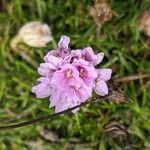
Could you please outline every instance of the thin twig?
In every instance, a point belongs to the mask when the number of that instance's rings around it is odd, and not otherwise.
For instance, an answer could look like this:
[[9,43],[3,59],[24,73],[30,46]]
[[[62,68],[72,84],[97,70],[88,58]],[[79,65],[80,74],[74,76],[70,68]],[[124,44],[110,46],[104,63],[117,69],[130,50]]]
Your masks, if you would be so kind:
[[117,82],[127,82],[135,80],[137,80],[145,78],[150,78],[150,74],[138,74],[140,75],[135,75],[127,76],[116,79]]

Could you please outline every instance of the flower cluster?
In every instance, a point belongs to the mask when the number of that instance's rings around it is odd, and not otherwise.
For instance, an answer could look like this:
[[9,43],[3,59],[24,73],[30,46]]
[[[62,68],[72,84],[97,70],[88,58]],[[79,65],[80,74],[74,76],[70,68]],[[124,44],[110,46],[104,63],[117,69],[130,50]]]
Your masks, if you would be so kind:
[[[38,71],[41,76],[38,80],[40,83],[32,88],[32,92],[35,93],[37,98],[44,98],[50,96],[50,107],[55,107],[55,112],[59,112],[75,106],[80,104],[84,102],[92,96],[93,89],[98,95],[103,96],[108,94],[108,88],[106,83],[111,77],[112,69],[96,69],[95,66],[101,62],[104,56],[104,53],[100,53],[95,55],[91,47],[87,47],[83,49],[72,50],[69,48],[70,38],[66,36],[62,36],[58,44],[58,48],[49,52],[44,58],[44,63],[40,64]],[[75,113],[78,109],[73,110]]]

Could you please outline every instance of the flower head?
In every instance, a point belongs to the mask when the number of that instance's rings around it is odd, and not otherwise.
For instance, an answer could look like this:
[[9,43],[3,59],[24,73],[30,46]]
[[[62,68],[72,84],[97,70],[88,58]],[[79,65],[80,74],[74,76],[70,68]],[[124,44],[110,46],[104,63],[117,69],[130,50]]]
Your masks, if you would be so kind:
[[46,24],[41,24],[43,23],[36,21],[32,21],[34,22],[30,22],[21,27],[20,32],[19,30],[18,36],[20,37],[21,41],[28,45],[32,47],[45,47],[48,42],[52,41],[52,38],[50,29],[48,25]]
[[107,0],[99,0],[95,1],[95,2],[94,6],[91,6],[89,12],[90,16],[93,17],[93,18],[95,22],[98,26],[102,27],[103,24],[107,21],[111,20],[111,19],[113,15],[110,5],[105,1]]
[[146,11],[141,15],[139,27],[139,29],[144,32],[144,33],[150,37],[150,9]]
[[[108,94],[108,89],[106,81],[110,79],[111,75],[111,69],[96,69],[95,66],[101,62],[105,54],[101,53],[95,55],[91,47],[83,48],[85,49],[70,50],[69,45],[70,39],[66,36],[62,36],[58,44],[58,48],[49,52],[44,58],[45,63],[42,63],[38,69],[39,74],[43,77],[37,80],[41,82],[32,88],[32,92],[36,94],[37,98],[44,98],[50,96],[50,107],[55,107],[55,111],[58,112],[62,111],[80,104],[84,102],[89,99],[92,95],[92,89],[98,94],[102,96]],[[76,108],[73,112],[79,111]]]

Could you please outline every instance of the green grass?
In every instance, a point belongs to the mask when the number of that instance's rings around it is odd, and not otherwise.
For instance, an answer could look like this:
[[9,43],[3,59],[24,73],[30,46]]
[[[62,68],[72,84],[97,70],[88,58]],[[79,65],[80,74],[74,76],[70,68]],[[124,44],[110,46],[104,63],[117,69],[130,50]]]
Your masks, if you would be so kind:
[[[30,65],[18,55],[13,53],[10,47],[10,41],[16,34],[19,28],[24,24],[29,21],[39,20],[47,23],[51,26],[54,39],[54,43],[49,43],[46,48],[31,48],[24,45],[32,54],[35,61],[40,64],[43,60],[42,58],[49,50],[53,49],[55,45],[58,41],[61,35],[68,35],[71,39],[71,46],[74,48],[82,48],[88,46],[92,46],[95,52],[103,51],[105,54],[105,59],[102,66],[113,68],[114,72],[113,77],[120,77],[134,74],[150,72],[150,62],[148,57],[150,48],[146,43],[149,39],[138,31],[138,19],[141,12],[150,7],[150,0],[110,0],[111,7],[119,16],[114,16],[112,20],[104,25],[100,37],[97,37],[96,30],[96,26],[93,20],[89,15],[88,10],[93,2],[89,0],[27,0],[1,0],[0,3],[0,124],[3,125],[39,117],[45,114],[51,113],[55,110],[48,108],[48,98],[44,100],[37,100],[31,92],[31,87],[36,84],[36,80],[39,76],[36,69]],[[72,114],[64,115],[49,121],[21,128],[5,131],[0,131],[0,150],[16,150],[39,149],[31,147],[27,145],[34,140],[37,144],[41,144],[44,150],[64,150],[68,149],[83,150],[104,150],[108,149],[115,150],[120,150],[129,149],[129,143],[136,150],[150,150],[150,88],[144,86],[148,80],[144,80],[132,81],[126,84],[122,83],[122,87],[124,87],[126,96],[133,100],[133,103],[122,105],[118,105],[107,102],[91,104],[83,107],[76,115]],[[104,132],[104,126],[114,119],[122,124],[126,125],[132,134],[130,141],[125,137],[113,138]],[[43,127],[53,132],[58,135],[61,142],[55,143],[44,140],[39,134],[38,128]],[[75,139],[79,142],[70,142]]]

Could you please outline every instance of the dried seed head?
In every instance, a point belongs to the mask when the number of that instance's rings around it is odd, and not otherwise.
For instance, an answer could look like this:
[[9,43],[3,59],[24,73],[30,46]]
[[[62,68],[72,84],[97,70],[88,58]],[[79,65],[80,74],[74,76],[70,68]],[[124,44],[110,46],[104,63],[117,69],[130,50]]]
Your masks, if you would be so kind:
[[19,53],[23,59],[24,59],[33,66],[37,68],[37,64],[32,57],[26,50],[27,49],[21,48],[19,47],[19,43],[23,42],[24,43],[32,47],[45,47],[47,43],[51,41],[52,39],[51,33],[50,29],[47,24],[42,24],[41,22],[35,21],[34,22],[30,22],[21,27],[21,28],[16,36],[12,39],[10,43],[11,49],[15,52]]
[[129,133],[125,126],[119,124],[115,122],[113,122],[109,123],[109,124],[105,126],[105,132],[110,134],[112,137],[116,138],[116,137],[124,135],[124,136],[129,134]]
[[47,43],[51,41],[52,39],[51,32],[49,26],[46,24],[42,24],[41,22],[35,21],[34,22],[30,22],[21,27],[21,28],[18,33],[19,36],[22,41],[23,42],[28,45],[32,47],[45,47]]
[[113,90],[110,95],[109,97],[110,101],[111,101],[117,104],[126,103],[130,102],[132,100],[128,100],[128,98],[126,98],[126,97],[122,91]]
[[143,32],[150,37],[150,10],[148,10],[144,12],[141,16],[139,25],[139,29]]
[[127,103],[132,102],[131,100],[126,97],[122,91],[122,90],[119,84],[114,80],[110,80],[109,83],[109,89],[110,93],[108,97],[110,101],[111,101],[117,104]]
[[105,22],[111,20],[112,16],[112,11],[110,5],[103,0],[99,0],[101,1],[96,1],[94,5],[94,6],[91,7],[89,11],[90,16],[93,17],[93,18],[95,21],[97,25],[101,27]]

